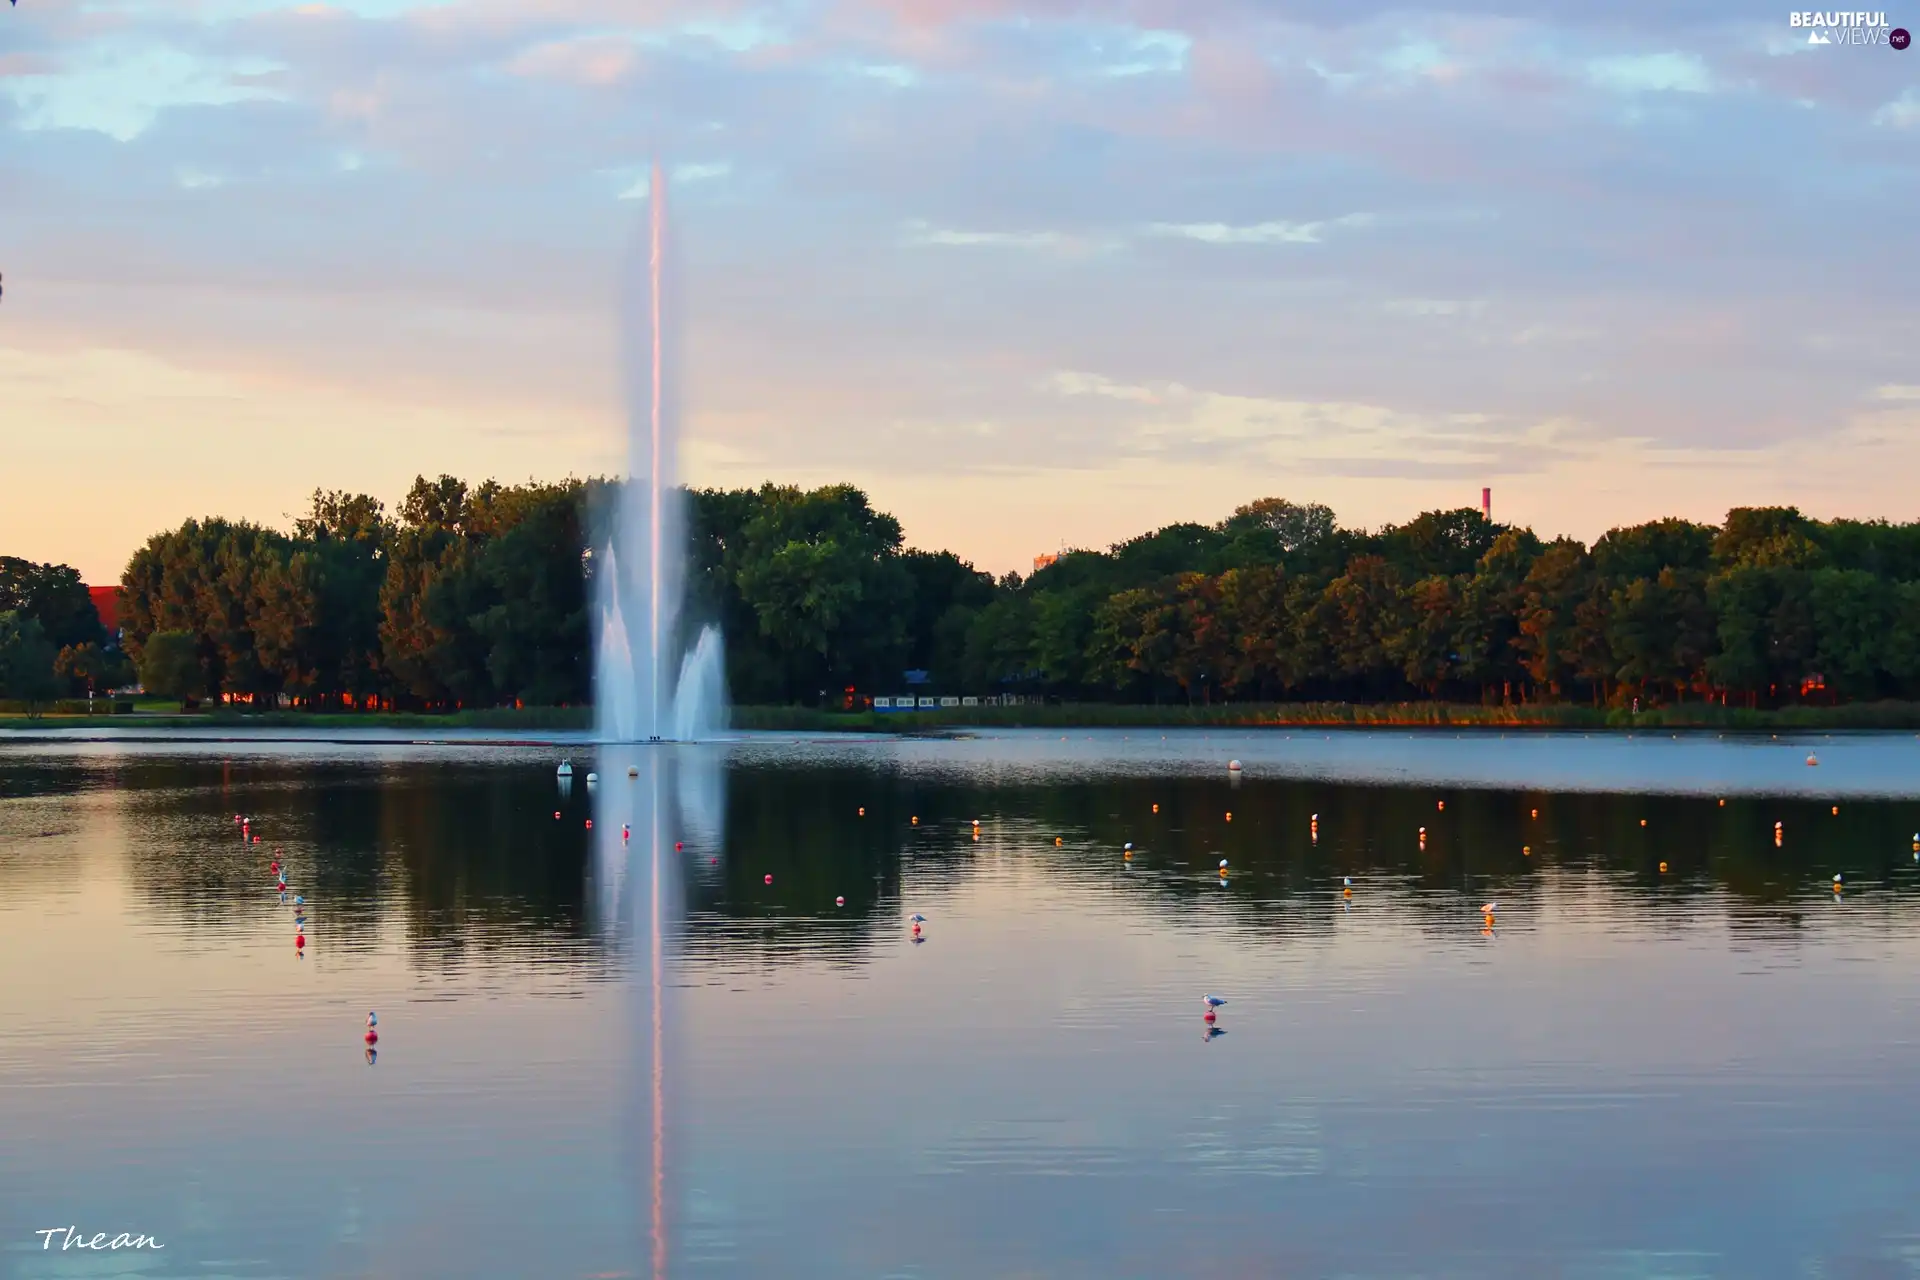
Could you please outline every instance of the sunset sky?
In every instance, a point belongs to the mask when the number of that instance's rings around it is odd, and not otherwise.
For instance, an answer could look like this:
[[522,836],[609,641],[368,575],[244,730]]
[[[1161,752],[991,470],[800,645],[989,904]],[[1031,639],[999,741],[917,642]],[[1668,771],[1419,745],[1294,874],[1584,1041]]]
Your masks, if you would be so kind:
[[686,472],[694,484],[855,481],[903,520],[909,539],[1002,572],[1064,545],[1100,546],[1171,519],[1213,520],[1263,494],[1328,502],[1346,523],[1374,525],[1494,492],[1496,517],[1582,538],[1662,514],[1717,520],[1730,505],[1791,502],[1816,515],[1920,517],[1920,51],[1807,43],[1784,8],[1711,2],[1238,3],[1227,0],[445,1],[23,0],[0,16],[0,553],[76,564],[91,581],[111,581],[150,532],[211,513],[285,524],[316,485],[398,498],[416,472],[545,479],[619,471],[623,458],[618,297],[654,157],[668,168],[679,262]]

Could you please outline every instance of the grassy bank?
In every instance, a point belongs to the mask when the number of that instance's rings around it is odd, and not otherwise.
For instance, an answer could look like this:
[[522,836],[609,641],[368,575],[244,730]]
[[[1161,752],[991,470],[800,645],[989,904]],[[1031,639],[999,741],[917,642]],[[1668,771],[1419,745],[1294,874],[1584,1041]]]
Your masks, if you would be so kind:
[[898,731],[964,725],[1064,728],[1113,727],[1381,727],[1593,729],[1699,728],[1759,731],[1787,729],[1920,729],[1920,702],[1874,702],[1827,707],[1803,706],[1757,711],[1699,703],[1634,711],[1556,704],[1491,706],[1424,702],[1389,704],[1310,703],[1161,706],[1090,704],[959,708],[897,713],[846,713],[784,707],[744,707],[735,709],[735,724],[753,729]]
[[[1550,729],[1716,729],[1748,731],[1920,728],[1920,702],[1874,702],[1827,707],[1801,706],[1759,712],[1700,703],[1633,711],[1550,704],[1499,706],[1432,703],[1370,704],[1332,703],[1240,704],[1189,707],[1085,704],[1009,707],[965,707],[900,713],[840,712],[798,707],[743,706],[733,709],[734,727],[748,730],[910,732],[969,726],[1065,728],[1118,727],[1322,727]],[[448,714],[267,712],[255,714],[218,710],[186,715],[153,711],[111,716],[60,715],[0,717],[0,729],[96,728],[163,732],[170,729],[382,729],[433,732],[456,728],[513,732],[587,730],[592,724],[590,707],[470,710]]]

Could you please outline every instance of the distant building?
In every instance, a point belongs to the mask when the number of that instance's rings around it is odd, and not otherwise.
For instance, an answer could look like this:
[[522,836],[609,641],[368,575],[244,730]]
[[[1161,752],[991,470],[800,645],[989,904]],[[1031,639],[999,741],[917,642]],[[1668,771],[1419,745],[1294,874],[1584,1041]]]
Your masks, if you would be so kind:
[[1483,487],[1481,506],[1484,519],[1491,521],[1491,492],[1490,487]]
[[118,612],[119,585],[95,586],[89,585],[87,589],[92,603],[108,636],[115,644],[119,643],[121,636]]
[[1060,557],[1055,553],[1044,553],[1033,557],[1033,567],[1035,572],[1056,563]]

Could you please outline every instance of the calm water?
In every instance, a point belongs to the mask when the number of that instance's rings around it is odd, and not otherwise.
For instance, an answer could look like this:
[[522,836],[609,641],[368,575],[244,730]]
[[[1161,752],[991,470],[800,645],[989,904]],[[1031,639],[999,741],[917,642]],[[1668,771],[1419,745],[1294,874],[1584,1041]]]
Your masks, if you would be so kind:
[[[1909,736],[1773,739],[1051,732],[903,742],[764,739],[718,748],[596,752],[577,744],[0,741],[0,1275],[15,1277],[1905,1276],[1920,1272],[1920,943],[1920,742]],[[156,1238],[164,1251],[61,1252],[66,1226]],[[307,909],[304,950],[267,867],[276,849]],[[366,1010],[381,1014],[376,1061],[361,1041]],[[1229,999],[1209,1037],[1200,995]],[[564,795],[552,773],[565,756],[580,774]]]

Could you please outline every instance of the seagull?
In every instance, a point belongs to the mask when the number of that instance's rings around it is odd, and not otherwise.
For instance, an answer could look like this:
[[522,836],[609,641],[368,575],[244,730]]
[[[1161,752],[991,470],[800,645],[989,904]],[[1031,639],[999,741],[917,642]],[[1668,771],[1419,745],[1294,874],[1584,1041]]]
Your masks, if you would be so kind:
[[916,912],[909,917],[910,922],[917,924],[926,922],[926,916]]
[[375,1012],[370,1011],[367,1018],[367,1024],[369,1028],[377,1026],[377,1017]]
[[1496,914],[1499,904],[1497,901],[1491,901],[1483,905],[1482,910],[1483,914],[1490,916]]
[[1202,997],[1205,1004],[1209,1009],[1215,1009],[1227,1003],[1226,999],[1209,994]]

